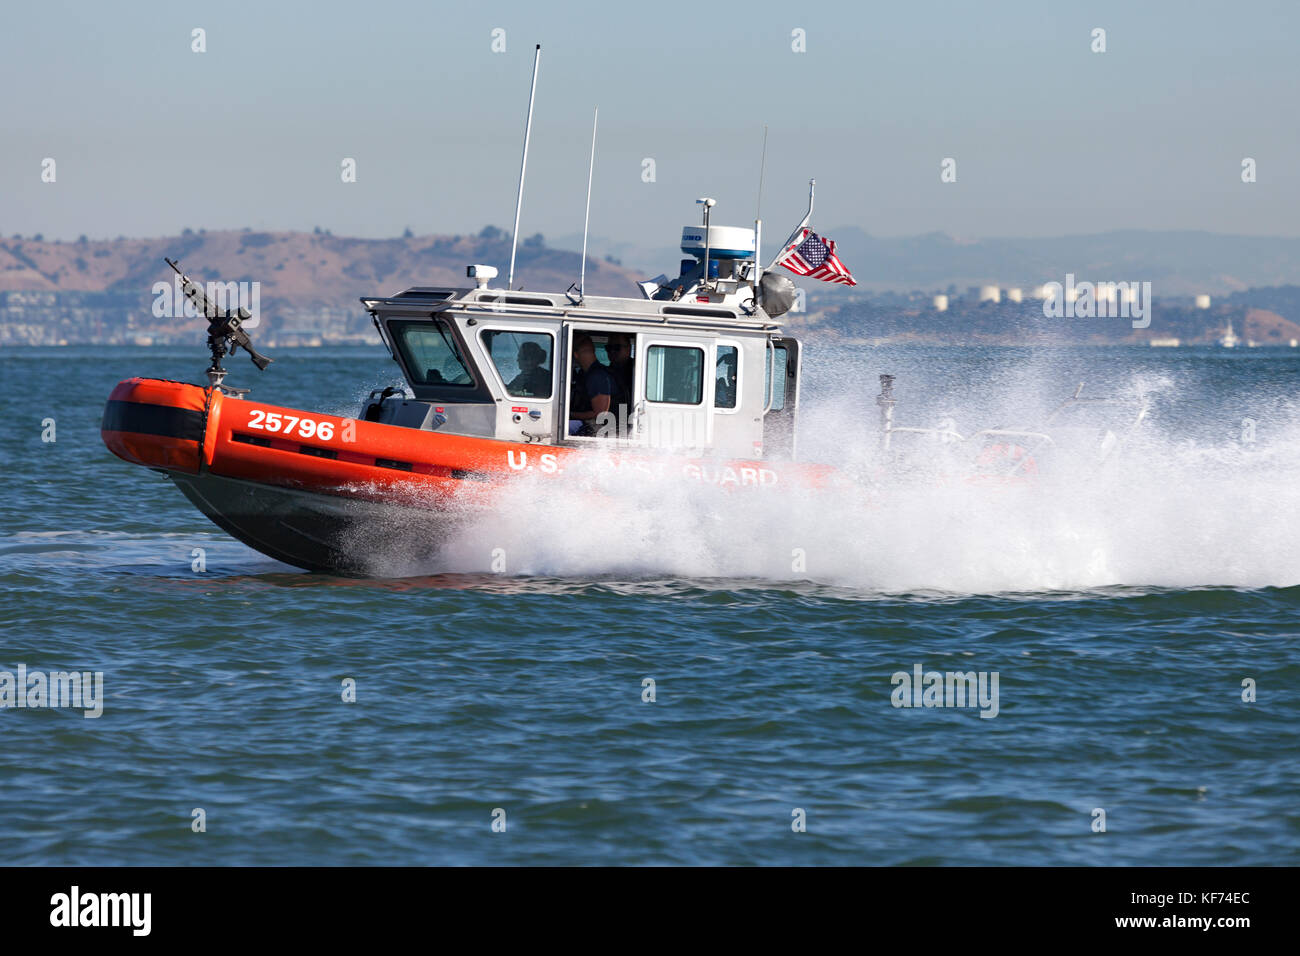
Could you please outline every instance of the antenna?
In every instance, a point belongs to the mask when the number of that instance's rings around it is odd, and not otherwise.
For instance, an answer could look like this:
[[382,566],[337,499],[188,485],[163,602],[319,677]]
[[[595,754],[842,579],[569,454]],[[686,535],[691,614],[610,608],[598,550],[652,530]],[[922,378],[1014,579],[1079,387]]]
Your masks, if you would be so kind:
[[705,252],[703,266],[703,274],[699,284],[699,290],[704,291],[709,291],[708,283],[710,267],[710,212],[712,207],[717,204],[715,199],[705,197],[696,199],[697,204],[703,205],[703,226],[705,241]]
[[513,276],[515,265],[519,225],[529,143],[537,77],[540,57],[540,44],[536,44],[534,65],[527,117],[515,216],[512,238],[512,246],[506,291],[513,289]]
[[583,300],[585,293],[585,270],[587,258],[587,246],[591,195],[598,116],[598,106],[594,109],[593,122],[593,129],[586,203],[586,212],[584,220],[584,229],[580,277],[578,290],[579,302]]
[[761,251],[761,205],[763,190],[768,132],[768,127],[765,123],[760,165],[760,174],[756,210],[754,247],[754,267],[752,276],[754,295],[754,302],[756,309],[761,305],[760,299],[761,295],[760,283],[762,276]]

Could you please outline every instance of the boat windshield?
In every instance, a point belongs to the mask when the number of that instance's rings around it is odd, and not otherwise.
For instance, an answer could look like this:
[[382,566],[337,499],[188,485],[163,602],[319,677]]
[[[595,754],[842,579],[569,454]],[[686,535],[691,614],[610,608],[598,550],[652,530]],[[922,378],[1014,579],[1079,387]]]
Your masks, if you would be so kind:
[[435,318],[431,321],[414,321],[389,324],[395,331],[394,339],[411,376],[413,385],[449,386],[471,388],[475,383],[467,363],[456,344],[452,331],[445,320]]

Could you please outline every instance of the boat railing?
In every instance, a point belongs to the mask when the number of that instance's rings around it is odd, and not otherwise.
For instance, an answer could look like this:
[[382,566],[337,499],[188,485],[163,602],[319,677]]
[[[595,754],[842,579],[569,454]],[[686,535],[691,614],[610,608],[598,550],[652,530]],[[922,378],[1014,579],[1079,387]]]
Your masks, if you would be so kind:
[[930,435],[937,437],[946,442],[962,442],[967,439],[954,429],[948,428],[937,428],[915,427],[910,426],[896,427],[891,426],[887,430],[889,434],[908,433]]
[[579,305],[553,299],[543,294],[531,295],[490,290],[459,290],[467,293],[459,297],[446,297],[443,290],[431,290],[428,298],[404,294],[387,298],[363,298],[362,302],[370,313],[427,313],[430,308],[455,314],[501,317],[506,316],[564,321],[580,320],[607,323],[670,326],[703,329],[730,328],[774,332],[780,332],[781,324],[762,314],[747,315],[730,308],[686,305],[675,303],[589,296]]
[[1047,433],[1022,430],[1008,429],[983,429],[972,434],[969,440],[974,440],[989,437],[1005,437],[1035,439],[1050,445],[1056,444]]

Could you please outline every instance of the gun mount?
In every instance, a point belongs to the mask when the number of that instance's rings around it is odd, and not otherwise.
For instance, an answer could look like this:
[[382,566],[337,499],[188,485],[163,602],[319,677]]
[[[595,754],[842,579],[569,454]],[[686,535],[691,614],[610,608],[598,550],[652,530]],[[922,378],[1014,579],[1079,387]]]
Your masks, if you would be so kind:
[[243,322],[253,317],[244,307],[238,305],[235,311],[218,309],[208,298],[201,285],[186,275],[180,268],[177,261],[164,257],[167,264],[181,277],[183,294],[208,321],[208,332],[207,343],[212,355],[212,363],[206,371],[210,387],[221,388],[227,372],[222,365],[222,360],[227,353],[233,355],[238,348],[242,347],[259,370],[264,370],[274,360],[256,351],[248,334],[243,327]]

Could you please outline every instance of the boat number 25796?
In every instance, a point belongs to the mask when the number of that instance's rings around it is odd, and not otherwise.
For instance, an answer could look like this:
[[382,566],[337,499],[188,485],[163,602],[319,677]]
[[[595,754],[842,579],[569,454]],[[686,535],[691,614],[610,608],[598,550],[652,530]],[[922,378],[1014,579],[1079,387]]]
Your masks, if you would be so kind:
[[326,421],[318,422],[309,418],[303,418],[260,410],[253,410],[247,428],[290,434],[297,428],[297,434],[303,438],[317,437],[322,440],[332,440],[334,433],[334,423]]

